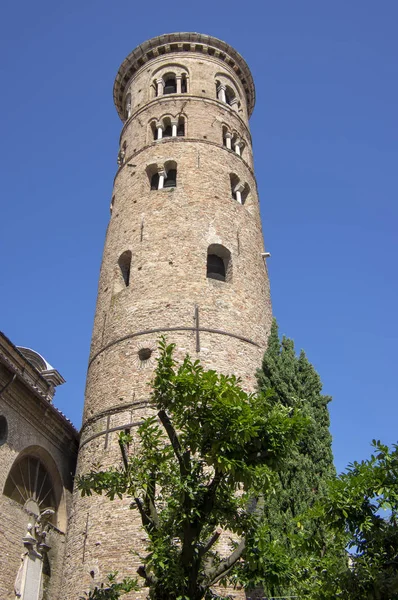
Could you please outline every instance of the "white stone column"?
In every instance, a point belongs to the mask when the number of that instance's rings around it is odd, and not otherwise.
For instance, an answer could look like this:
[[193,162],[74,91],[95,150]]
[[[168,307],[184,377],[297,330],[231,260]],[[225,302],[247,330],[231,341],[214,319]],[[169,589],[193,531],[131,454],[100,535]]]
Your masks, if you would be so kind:
[[227,149],[232,149],[232,134],[228,132],[225,135],[226,141],[226,145]]
[[164,171],[159,171],[159,177],[158,190],[163,189],[164,185],[165,177],[166,175]]
[[162,96],[164,92],[164,82],[163,78],[160,78],[156,80],[157,88],[157,96]]
[[242,183],[238,183],[234,190],[236,197],[237,202],[239,202],[239,204],[242,204],[242,193],[244,189],[244,185]]
[[157,129],[157,140],[158,140],[162,139],[163,135],[163,128],[162,126],[158,126]]
[[220,84],[218,88],[218,100],[222,101],[222,102],[226,103],[226,86],[221,84]]
[[231,108],[237,112],[238,112],[238,101],[236,97],[232,99],[230,103]]
[[241,156],[241,142],[238,137],[235,141],[234,149],[237,155]]
[[180,75],[176,75],[176,92],[177,94],[181,94],[182,93],[181,88],[182,76]]
[[172,137],[176,137],[177,135],[177,129],[178,123],[177,121],[173,121],[171,122],[172,130]]

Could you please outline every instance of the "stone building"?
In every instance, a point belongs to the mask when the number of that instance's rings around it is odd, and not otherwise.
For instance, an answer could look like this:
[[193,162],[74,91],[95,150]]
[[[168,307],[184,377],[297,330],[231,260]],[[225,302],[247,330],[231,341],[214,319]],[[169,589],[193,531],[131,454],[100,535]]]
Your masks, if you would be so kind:
[[[181,358],[187,353],[200,359],[205,367],[239,376],[247,390],[254,389],[256,368],[260,365],[271,324],[271,305],[249,124],[255,101],[254,83],[246,62],[231,46],[213,37],[195,33],[174,33],[153,38],[136,48],[124,61],[119,69],[114,86],[114,101],[122,123],[116,173],[100,276],[76,473],[83,474],[100,462],[103,467],[120,462],[117,432],[125,430],[133,434],[142,417],[149,415],[148,386],[156,357],[157,339],[162,333],[175,343],[177,356]],[[110,572],[118,569],[121,576],[135,572],[140,560],[125,549],[144,550],[145,538],[138,515],[130,509],[127,500],[110,501],[101,496],[83,497],[75,489],[68,527],[62,594],[51,599],[75,600]],[[73,455],[72,441],[64,458]]]
[[0,332],[0,490],[0,544],[1,548],[0,599],[7,600],[16,598],[53,600],[61,597],[61,580],[65,550],[65,540],[78,445],[78,434],[72,425],[52,404],[55,387],[65,382],[62,376],[37,353],[31,349],[17,347]]

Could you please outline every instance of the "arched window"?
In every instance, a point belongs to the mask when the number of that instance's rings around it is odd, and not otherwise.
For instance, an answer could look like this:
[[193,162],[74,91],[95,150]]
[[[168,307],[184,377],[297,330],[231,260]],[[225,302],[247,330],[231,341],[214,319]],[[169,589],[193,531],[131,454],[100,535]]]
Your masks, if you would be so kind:
[[[7,478],[4,489],[4,495],[17,502],[27,510],[38,517],[45,510],[51,508],[56,512],[58,508],[52,480],[48,471],[40,459],[34,456],[27,455],[14,464]],[[49,520],[55,524],[57,521],[55,513]]]
[[164,187],[167,188],[172,187],[176,187],[177,181],[177,170],[175,169],[170,169],[167,171],[167,175],[164,182]]
[[131,260],[132,256],[131,251],[125,251],[119,258],[118,263],[120,270],[121,276],[126,287],[128,287],[130,282],[130,278]]
[[245,183],[241,192],[241,202],[242,206],[246,201],[250,191],[250,188],[248,184],[246,183]]
[[185,73],[182,74],[181,83],[181,93],[187,93],[188,89],[187,82],[187,78]]
[[225,266],[224,262],[222,258],[215,254],[208,254],[207,259],[207,277],[209,278],[216,279],[221,281],[225,281],[226,272],[225,270]]
[[225,282],[231,281],[231,254],[229,250],[220,244],[213,244],[208,247],[207,258],[207,278]]
[[223,125],[222,130],[223,146],[227,147],[227,139],[226,135],[228,131],[227,127]]
[[125,107],[125,118],[128,119],[130,118],[131,114],[132,105],[131,102],[131,94],[129,94],[126,96]]
[[235,99],[235,94],[231,87],[227,86],[226,85],[225,92],[225,101],[228,105],[232,105]]
[[240,181],[238,176],[235,174],[230,174],[230,178],[231,192],[232,196],[236,201],[237,199],[237,189],[239,185]]
[[164,88],[163,93],[164,95],[169,94],[176,93],[177,91],[177,86],[176,79],[174,74],[169,74],[164,77]]
[[165,178],[163,187],[168,188],[177,186],[177,165],[175,161],[167,161],[164,166],[165,172],[166,177]]
[[151,190],[158,190],[159,186],[159,173],[154,173],[151,178]]
[[158,138],[158,129],[155,122],[153,121],[150,126],[151,128],[153,139],[155,142]]
[[179,117],[178,121],[177,130],[177,136],[185,136],[185,121],[184,117]]
[[169,117],[166,117],[163,121],[163,137],[172,137],[172,126],[171,121]]

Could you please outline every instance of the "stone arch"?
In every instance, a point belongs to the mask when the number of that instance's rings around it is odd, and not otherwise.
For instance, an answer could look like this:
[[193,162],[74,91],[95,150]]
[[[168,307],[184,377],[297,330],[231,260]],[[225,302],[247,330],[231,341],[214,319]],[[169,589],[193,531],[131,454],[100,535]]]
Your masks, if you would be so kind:
[[148,143],[152,143],[150,142],[155,141],[158,139],[158,121],[154,118],[152,118],[148,123]]
[[45,508],[54,508],[55,514],[48,520],[62,531],[66,532],[67,516],[64,489],[62,479],[55,461],[48,451],[42,447],[36,445],[28,447],[21,451],[11,466],[3,490],[3,494],[19,504],[26,512],[34,514],[38,509],[41,513]]
[[187,93],[188,91],[189,72],[188,68],[178,63],[168,63],[167,65],[163,65],[154,70],[151,77],[152,81],[151,86],[151,92],[150,94],[152,98],[158,96],[177,93]]
[[186,76],[190,76],[190,71],[188,67],[185,66],[180,63],[174,62],[170,62],[155,69],[152,73],[151,78],[155,77],[156,78],[163,78],[169,72],[173,72],[176,76],[185,74]]
[[[222,101],[231,106],[234,110],[239,111],[241,107],[241,96],[238,88],[232,77],[231,78],[228,74],[219,72],[215,75],[215,79],[216,95],[218,99]],[[222,88],[223,92],[219,92]]]

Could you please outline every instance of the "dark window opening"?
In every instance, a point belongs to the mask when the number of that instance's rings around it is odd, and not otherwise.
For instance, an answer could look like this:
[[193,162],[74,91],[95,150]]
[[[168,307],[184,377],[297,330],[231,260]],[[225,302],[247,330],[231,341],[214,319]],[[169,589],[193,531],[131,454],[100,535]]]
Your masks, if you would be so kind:
[[167,188],[172,187],[176,187],[176,183],[177,171],[176,169],[169,169],[168,173],[167,171],[167,176],[164,182],[164,187]]
[[165,82],[164,89],[164,93],[165,95],[168,94],[176,93],[176,82],[175,78],[168,78]]
[[119,258],[118,262],[120,270],[125,286],[126,287],[128,287],[130,282],[131,255],[132,256],[130,251],[125,251]]
[[141,348],[138,352],[138,356],[141,361],[145,361],[149,360],[152,354],[152,350],[151,348],[143,347],[145,348]]
[[221,281],[225,281],[226,277],[226,273],[224,261],[221,257],[214,254],[208,254],[207,259],[207,277],[213,279]]
[[7,420],[5,416],[1,415],[0,418],[0,445],[4,444],[7,440],[8,434],[8,424]]
[[187,83],[186,76],[184,75],[182,76],[181,85],[181,92],[183,93],[187,93]]
[[151,190],[158,190],[159,184],[159,175],[160,174],[156,173],[151,177]]
[[237,191],[235,191],[239,183],[239,179],[235,174],[231,174],[230,176],[231,192],[233,199],[237,200],[236,192]]
[[172,135],[172,127],[171,125],[167,125],[164,130],[163,133],[163,137],[171,137]]
[[185,136],[185,123],[183,119],[182,119],[178,122],[177,131],[177,136]]

